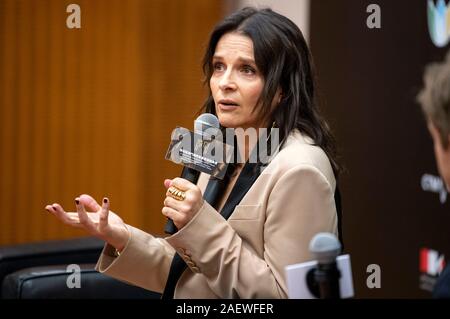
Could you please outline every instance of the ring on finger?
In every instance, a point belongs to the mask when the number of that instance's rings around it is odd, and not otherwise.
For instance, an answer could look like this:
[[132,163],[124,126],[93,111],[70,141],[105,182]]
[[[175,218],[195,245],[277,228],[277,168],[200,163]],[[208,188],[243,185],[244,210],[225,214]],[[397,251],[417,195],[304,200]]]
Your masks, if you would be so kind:
[[174,186],[170,186],[172,187],[169,187],[168,191],[171,196],[177,200],[182,201],[186,198],[186,193],[183,191],[179,189]]

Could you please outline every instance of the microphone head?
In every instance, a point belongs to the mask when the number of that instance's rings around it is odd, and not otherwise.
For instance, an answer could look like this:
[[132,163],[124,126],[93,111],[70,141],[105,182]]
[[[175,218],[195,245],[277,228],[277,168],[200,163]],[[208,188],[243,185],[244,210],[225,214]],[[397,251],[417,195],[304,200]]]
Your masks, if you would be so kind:
[[319,264],[326,264],[335,262],[336,258],[341,252],[341,245],[339,241],[335,235],[328,233],[323,232],[315,235],[310,242],[309,249],[313,257],[313,258],[317,260]]
[[[194,125],[194,133],[202,135],[206,135],[207,131],[207,129],[209,133],[218,132],[216,131],[220,129],[220,124],[218,118],[214,115],[210,113],[206,113],[202,114],[195,120]],[[210,135],[214,135],[212,134],[207,134]]]

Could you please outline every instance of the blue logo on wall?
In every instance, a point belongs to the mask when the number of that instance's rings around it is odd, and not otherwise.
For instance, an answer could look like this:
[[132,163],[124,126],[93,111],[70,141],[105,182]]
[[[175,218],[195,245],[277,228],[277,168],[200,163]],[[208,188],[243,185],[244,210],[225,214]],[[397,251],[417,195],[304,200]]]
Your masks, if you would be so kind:
[[438,0],[435,5],[433,0],[428,0],[427,12],[428,18],[428,27],[431,39],[434,44],[438,47],[444,47],[449,43],[450,39],[450,3],[446,5],[444,0]]

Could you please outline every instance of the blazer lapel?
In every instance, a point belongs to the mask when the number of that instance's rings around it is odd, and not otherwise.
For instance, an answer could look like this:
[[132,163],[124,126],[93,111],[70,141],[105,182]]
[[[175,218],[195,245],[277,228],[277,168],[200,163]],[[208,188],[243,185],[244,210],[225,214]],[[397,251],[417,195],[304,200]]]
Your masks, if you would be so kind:
[[259,176],[260,174],[260,165],[255,163],[251,163],[247,162],[244,166],[230,194],[227,200],[220,213],[226,219],[228,219],[234,210]]
[[[271,152],[271,144],[272,130],[266,141],[260,139],[257,144],[252,151],[252,155],[254,155],[249,158],[258,158],[258,163],[251,163],[247,161],[242,170],[227,200],[220,213],[227,220],[233,212],[235,208],[241,201],[251,187],[257,179],[261,173],[263,169],[267,166],[267,162],[264,166],[259,160],[258,154],[258,150],[261,146],[269,155]],[[237,150],[235,154],[238,154]]]

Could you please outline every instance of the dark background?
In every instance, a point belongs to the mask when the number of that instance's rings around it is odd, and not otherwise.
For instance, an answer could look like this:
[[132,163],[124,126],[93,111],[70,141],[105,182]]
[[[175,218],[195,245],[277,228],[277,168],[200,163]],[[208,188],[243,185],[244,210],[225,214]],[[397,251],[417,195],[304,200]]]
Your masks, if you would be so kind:
[[[419,288],[419,253],[421,248],[431,248],[446,256],[450,255],[449,227],[450,221],[449,203],[440,204],[438,193],[424,192],[421,187],[421,178],[423,174],[439,175],[435,163],[432,143],[420,107],[414,100],[422,85],[422,75],[426,64],[432,61],[441,61],[449,48],[436,48],[428,35],[427,16],[427,0],[379,1],[344,1],[311,1],[311,47],[318,74],[321,106],[337,138],[341,155],[341,162],[346,169],[339,179],[343,197],[343,228],[345,251],[351,255],[356,296],[371,298],[399,298],[430,297],[431,293]],[[378,264],[381,268],[381,289],[369,289],[366,285],[366,269],[369,264]],[[370,3],[377,3],[381,8],[381,29],[369,29],[365,23],[370,14],[365,11]]]

